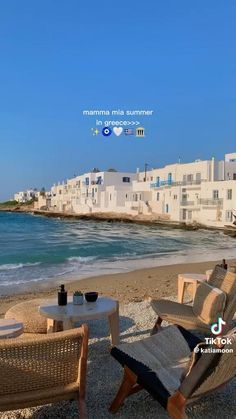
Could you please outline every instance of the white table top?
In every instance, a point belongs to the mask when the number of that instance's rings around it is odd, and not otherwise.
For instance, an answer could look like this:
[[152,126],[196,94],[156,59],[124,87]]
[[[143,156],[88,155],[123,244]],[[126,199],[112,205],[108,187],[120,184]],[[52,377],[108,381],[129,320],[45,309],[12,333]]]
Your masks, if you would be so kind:
[[23,333],[23,323],[21,323],[13,319],[0,319],[0,339],[9,338],[13,338],[19,336]]
[[213,271],[213,269],[208,269],[210,270],[206,270],[206,273],[207,279],[208,281]]
[[207,275],[203,274],[186,273],[182,273],[184,274],[179,274],[178,277],[183,279],[186,282],[196,281],[200,282],[208,280],[207,279]]
[[76,322],[80,320],[92,320],[101,318],[105,316],[108,316],[113,313],[117,310],[117,301],[107,298],[103,297],[99,297],[96,302],[89,302],[84,301],[83,305],[74,305],[72,302],[72,298],[68,298],[68,302],[66,306],[59,306],[56,299],[52,299],[50,303],[48,299],[44,304],[39,307],[39,312],[44,316],[50,319],[57,320],[57,321],[70,320],[73,322]]

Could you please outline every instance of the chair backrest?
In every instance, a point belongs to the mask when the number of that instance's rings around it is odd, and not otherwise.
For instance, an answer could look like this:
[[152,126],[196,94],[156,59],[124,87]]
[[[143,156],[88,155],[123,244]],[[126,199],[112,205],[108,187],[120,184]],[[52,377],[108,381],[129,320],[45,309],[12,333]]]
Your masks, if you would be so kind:
[[[179,389],[182,394],[187,398],[193,399],[198,398],[207,393],[213,391],[226,383],[235,377],[236,373],[236,327],[221,339],[230,339],[220,348],[213,344],[204,344],[206,343],[199,344],[199,352],[195,353],[196,360],[190,372],[183,381]],[[201,350],[208,351],[203,353],[202,354]]]
[[227,273],[227,270],[218,265],[216,265],[211,274],[208,280],[207,281],[211,286],[215,287],[220,288],[221,284],[225,277]]
[[0,388],[0,396],[14,394],[21,392],[27,392],[35,390],[51,389],[57,387],[63,387],[72,383],[78,383],[80,386],[80,359],[85,356],[86,349],[88,342],[88,336],[87,325],[80,328],[70,330],[32,338],[25,338],[0,340],[0,369],[1,373]]
[[225,270],[219,266],[216,266],[213,272],[208,281],[211,286],[218,288],[224,292],[227,297],[226,304],[224,312],[224,321],[231,321],[236,311],[236,273],[230,272]]

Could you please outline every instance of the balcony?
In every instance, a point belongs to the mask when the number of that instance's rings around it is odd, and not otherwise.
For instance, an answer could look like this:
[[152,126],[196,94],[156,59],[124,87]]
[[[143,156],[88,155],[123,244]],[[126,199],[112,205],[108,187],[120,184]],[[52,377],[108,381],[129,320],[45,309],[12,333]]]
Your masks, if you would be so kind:
[[92,192],[87,192],[89,193],[84,192],[80,194],[82,195],[81,196],[85,197],[89,197],[92,196]]
[[150,185],[151,188],[158,188],[164,186],[171,186],[175,183],[171,181],[166,180],[168,181],[163,181],[152,183]]
[[192,206],[199,205],[193,201],[190,201],[184,200],[180,202],[180,205],[183,206]]
[[174,186],[194,186],[202,184],[200,183],[206,180],[199,180],[183,181],[173,182],[175,181],[170,181],[166,180],[168,181],[163,181],[152,183],[150,185],[151,188],[159,188],[163,186],[169,186],[167,187]]
[[223,205],[223,198],[213,199],[208,199],[202,198],[198,200],[198,201],[200,205],[209,206],[215,206],[222,207]]

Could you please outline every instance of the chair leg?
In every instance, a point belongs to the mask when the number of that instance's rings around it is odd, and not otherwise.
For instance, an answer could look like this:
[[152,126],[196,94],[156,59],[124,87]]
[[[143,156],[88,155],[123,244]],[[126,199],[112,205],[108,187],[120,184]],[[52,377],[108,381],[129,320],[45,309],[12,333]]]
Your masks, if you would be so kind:
[[157,333],[161,330],[161,324],[163,320],[162,319],[159,315],[154,325],[153,329],[152,329],[150,334],[151,336],[156,334]]
[[83,419],[87,419],[88,418],[86,405],[85,400],[79,397],[78,402],[79,414],[79,418]]
[[[124,375],[123,380],[117,394],[110,407],[109,410],[112,413],[116,413],[120,407],[123,403],[125,399],[128,395],[132,394],[132,390],[135,385],[136,385],[137,381],[137,377],[129,368],[125,367],[124,370]],[[133,393],[135,392],[134,390]]]
[[172,419],[187,419],[187,415],[185,413],[186,400],[182,394],[178,391],[176,393],[171,396],[168,400],[167,407],[167,411]]

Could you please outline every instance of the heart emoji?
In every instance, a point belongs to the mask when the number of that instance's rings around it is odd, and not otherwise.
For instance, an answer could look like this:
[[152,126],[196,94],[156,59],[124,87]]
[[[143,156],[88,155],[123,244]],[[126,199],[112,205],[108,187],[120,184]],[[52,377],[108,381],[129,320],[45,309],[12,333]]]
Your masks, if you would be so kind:
[[123,130],[123,128],[121,127],[115,127],[114,126],[113,131],[116,136],[120,136],[122,134]]

